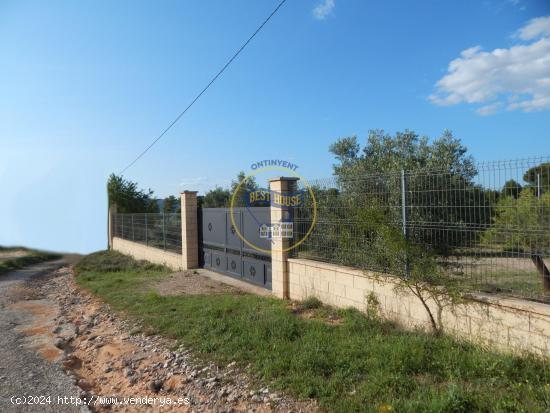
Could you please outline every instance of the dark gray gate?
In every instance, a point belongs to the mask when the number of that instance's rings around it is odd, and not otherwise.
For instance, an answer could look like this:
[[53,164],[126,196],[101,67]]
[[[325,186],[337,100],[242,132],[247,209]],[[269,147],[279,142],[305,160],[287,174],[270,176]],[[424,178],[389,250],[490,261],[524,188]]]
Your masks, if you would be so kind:
[[231,212],[228,208],[203,208],[199,210],[199,220],[201,228],[200,235],[200,243],[202,247],[202,263],[204,267],[244,280],[266,288],[271,289],[271,255],[268,251],[271,247],[271,240],[259,237],[261,224],[270,225],[270,207],[252,207],[250,208],[233,208],[234,221],[239,231],[245,239],[255,246],[267,251],[260,251],[246,244],[238,235],[236,230],[233,226],[230,216]]

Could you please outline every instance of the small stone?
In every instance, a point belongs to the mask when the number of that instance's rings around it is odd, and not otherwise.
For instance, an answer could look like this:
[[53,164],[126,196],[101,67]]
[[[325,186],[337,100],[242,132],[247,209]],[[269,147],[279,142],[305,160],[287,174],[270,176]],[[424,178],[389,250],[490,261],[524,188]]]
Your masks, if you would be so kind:
[[164,384],[162,380],[154,380],[150,382],[148,386],[150,390],[156,393],[158,393],[162,388],[163,384]]

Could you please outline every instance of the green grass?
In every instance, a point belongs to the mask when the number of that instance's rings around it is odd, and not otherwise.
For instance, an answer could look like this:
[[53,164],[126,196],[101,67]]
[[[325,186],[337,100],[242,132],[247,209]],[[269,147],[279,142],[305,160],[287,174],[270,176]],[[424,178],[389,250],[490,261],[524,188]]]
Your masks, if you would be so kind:
[[497,272],[490,272],[483,275],[484,283],[479,287],[482,291],[491,292],[506,292],[515,293],[519,295],[534,296],[544,295],[543,283],[540,275],[535,271],[499,271]]
[[46,261],[57,259],[61,257],[59,254],[25,249],[26,248],[14,248],[0,247],[0,251],[22,250],[27,251],[25,255],[18,257],[11,258],[3,260],[0,260],[0,275],[11,271],[21,269],[29,266],[35,264]]
[[[161,297],[149,288],[150,282],[166,276],[170,271],[161,267],[135,262],[117,253],[95,253],[83,259],[77,267],[77,282],[100,296],[116,309],[142,321],[152,331],[174,338],[191,347],[200,358],[224,364],[236,360],[242,367],[250,363],[254,372],[272,387],[285,391],[299,398],[316,398],[325,410],[335,412],[371,412],[385,411],[400,412],[550,412],[550,366],[547,361],[531,356],[520,357],[492,352],[448,337],[400,330],[395,325],[367,317],[355,310],[330,310],[311,299],[301,307],[319,315],[310,319],[300,317],[300,308],[292,310],[286,301],[251,295],[180,296]],[[335,324],[325,322],[322,317],[336,312],[341,322]]]

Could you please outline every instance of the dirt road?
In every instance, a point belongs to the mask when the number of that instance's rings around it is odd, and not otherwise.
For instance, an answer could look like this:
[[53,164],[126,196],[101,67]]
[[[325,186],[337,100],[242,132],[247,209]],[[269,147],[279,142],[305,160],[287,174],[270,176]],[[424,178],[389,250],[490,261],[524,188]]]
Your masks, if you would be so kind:
[[[140,325],[117,316],[103,303],[76,285],[72,270],[63,260],[0,276],[0,352],[0,412],[136,412],[213,412],[220,413],[243,412],[251,413],[276,412],[292,413],[316,411],[315,402],[299,402],[271,390],[248,372],[247,368],[241,369],[234,363],[224,366],[202,363],[194,359],[192,349],[185,348],[172,341],[153,335]],[[199,276],[195,273],[178,273],[168,279],[173,291],[175,282],[181,293],[196,293],[186,290],[191,284],[188,279]],[[219,292],[233,287],[205,280],[209,290]],[[30,400],[34,405],[13,405],[14,396],[20,396],[19,402],[24,401],[23,396],[38,396]]]
[[[64,371],[61,365],[51,363],[46,357],[52,352],[57,355],[57,349],[52,345],[49,354],[47,344],[36,336],[24,334],[21,330],[33,324],[35,317],[31,311],[19,311],[21,306],[36,310],[56,308],[54,302],[43,299],[33,300],[28,294],[27,284],[38,277],[48,274],[64,265],[63,260],[36,265],[28,269],[16,271],[0,277],[0,412],[78,412],[89,411],[84,407],[57,403],[57,396],[79,397],[82,391]],[[50,403],[45,399],[50,396]],[[55,316],[51,312],[48,316]]]

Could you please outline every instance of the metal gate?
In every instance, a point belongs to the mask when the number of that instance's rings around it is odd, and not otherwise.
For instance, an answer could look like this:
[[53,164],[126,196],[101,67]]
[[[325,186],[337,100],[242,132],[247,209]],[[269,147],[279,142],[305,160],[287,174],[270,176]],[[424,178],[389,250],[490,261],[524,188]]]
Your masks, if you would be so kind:
[[[233,213],[227,208],[203,208],[199,210],[201,256],[203,267],[267,288],[271,290],[271,241],[260,236],[261,225],[270,225],[270,207],[251,207],[249,208],[233,208]],[[238,231],[247,241],[260,249],[254,248],[243,241],[232,224],[230,214],[232,213]]]

